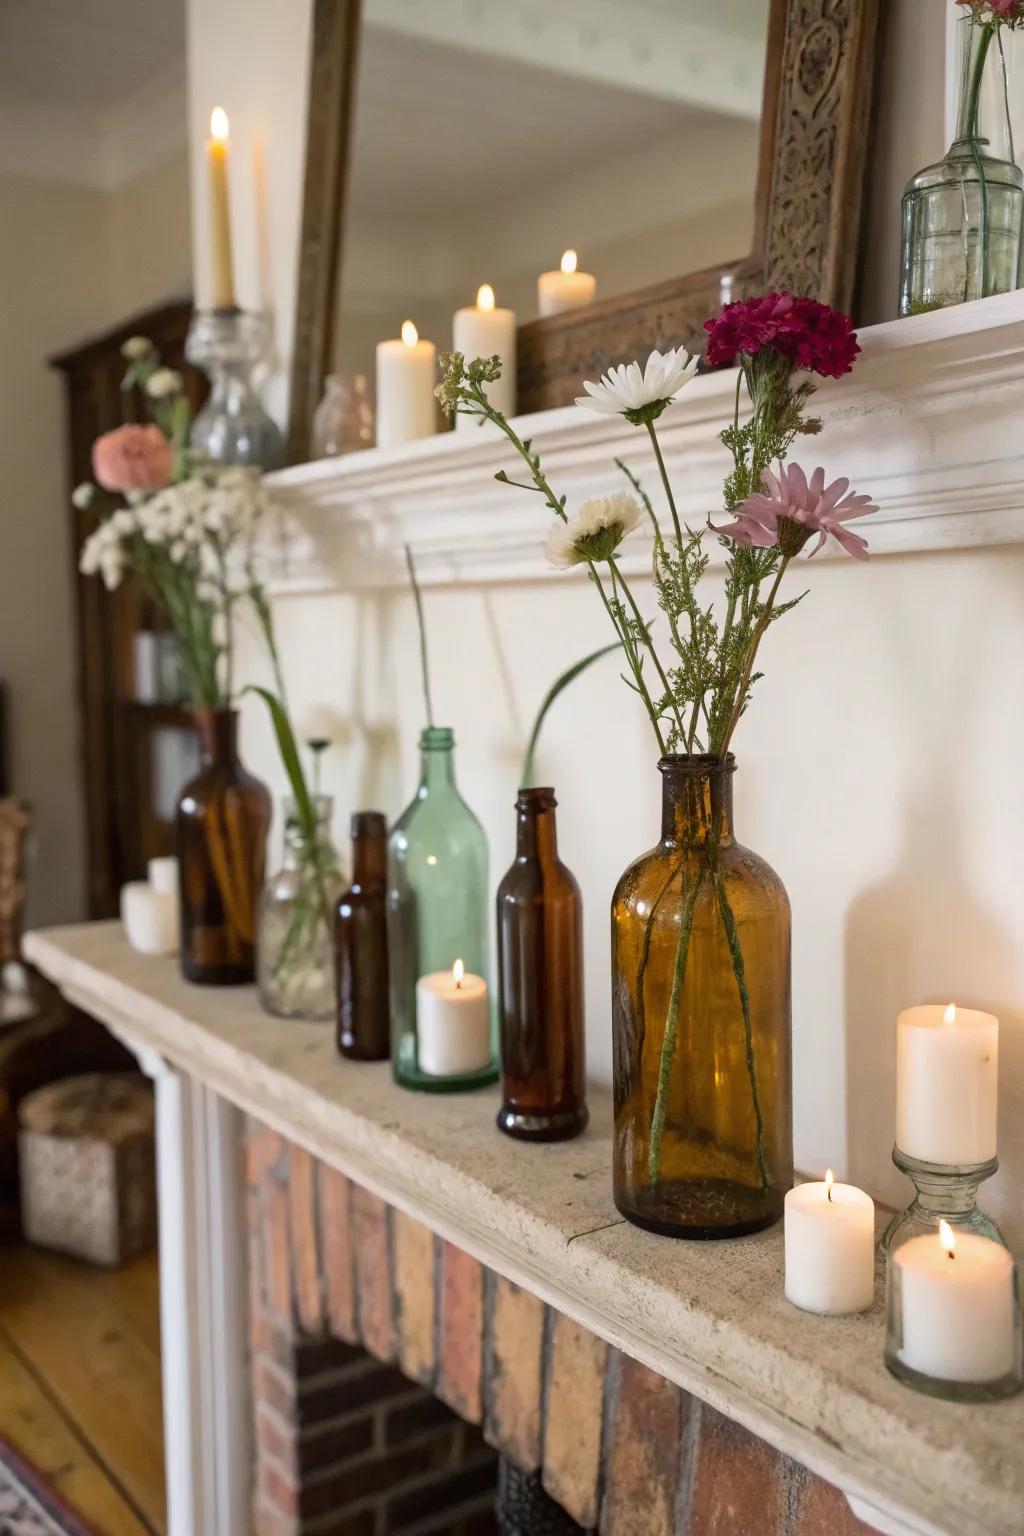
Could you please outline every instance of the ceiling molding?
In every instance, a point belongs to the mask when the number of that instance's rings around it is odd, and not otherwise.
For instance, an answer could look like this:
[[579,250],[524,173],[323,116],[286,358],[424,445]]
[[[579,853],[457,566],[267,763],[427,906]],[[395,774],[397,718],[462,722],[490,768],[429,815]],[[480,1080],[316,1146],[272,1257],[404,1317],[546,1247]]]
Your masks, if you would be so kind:
[[[1024,464],[1018,448],[1020,399],[1024,388],[1024,290],[866,329],[860,335],[864,353],[850,378],[822,385],[814,404],[824,423],[823,435],[798,455],[809,469],[822,461],[832,476],[847,475],[857,490],[871,493],[881,509],[865,528],[874,555],[960,549],[1024,541]],[[376,449],[301,466],[267,477],[282,511],[281,526],[265,553],[268,577],[276,592],[336,591],[399,586],[406,582],[402,543],[412,545],[423,584],[488,583],[546,579],[542,547],[550,516],[536,498],[494,480],[495,470],[518,468],[496,428],[474,426],[393,449]],[[570,509],[589,497],[624,488],[613,459],[624,456],[661,503],[653,460],[643,434],[620,418],[598,417],[571,406],[519,419],[518,427],[532,442],[556,491],[568,494]],[[728,371],[704,375],[662,417],[658,432],[683,518],[698,524],[719,506],[727,458],[717,435],[731,414],[736,375]],[[621,562],[627,573],[650,572],[650,545],[638,532],[623,547]],[[711,559],[721,561],[721,549],[713,542]],[[547,579],[580,579],[577,572]]]

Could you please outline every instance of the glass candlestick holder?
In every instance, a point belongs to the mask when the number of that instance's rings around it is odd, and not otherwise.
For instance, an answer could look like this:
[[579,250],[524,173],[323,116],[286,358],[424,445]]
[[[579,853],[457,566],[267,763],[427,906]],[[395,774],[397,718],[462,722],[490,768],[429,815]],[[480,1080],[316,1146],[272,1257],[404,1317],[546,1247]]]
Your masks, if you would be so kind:
[[271,352],[269,325],[261,315],[236,309],[196,310],[186,340],[186,358],[210,379],[211,394],[192,424],[190,444],[214,463],[272,470],[284,464],[284,448],[280,431],[262,404],[255,383]]
[[926,1395],[960,1403],[989,1403],[1015,1396],[1022,1387],[1021,1322],[1019,1280],[1013,1257],[1001,1243],[961,1224],[955,1228],[943,1218],[937,1225],[915,1233],[906,1221],[892,1235],[886,1261],[886,1297],[887,1319],[884,1359],[887,1370],[905,1385]]
[[915,1198],[905,1210],[893,1217],[880,1242],[880,1253],[888,1255],[893,1246],[915,1236],[935,1232],[941,1219],[953,1227],[1007,1246],[998,1226],[977,1207],[978,1187],[998,1170],[998,1161],[995,1157],[981,1164],[966,1166],[952,1166],[933,1164],[913,1158],[895,1146],[891,1157],[896,1167],[910,1178],[916,1189]]

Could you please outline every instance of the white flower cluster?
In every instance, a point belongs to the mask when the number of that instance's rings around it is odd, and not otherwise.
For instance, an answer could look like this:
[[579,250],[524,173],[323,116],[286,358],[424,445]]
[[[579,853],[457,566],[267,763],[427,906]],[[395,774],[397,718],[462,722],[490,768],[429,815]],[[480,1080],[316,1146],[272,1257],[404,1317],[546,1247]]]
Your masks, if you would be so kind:
[[164,552],[173,565],[187,567],[195,579],[198,597],[215,602],[226,577],[230,553],[250,544],[266,503],[258,473],[239,466],[216,471],[206,471],[151,495],[129,495],[130,505],[106,518],[83,545],[79,567],[84,574],[100,574],[108,590],[114,591],[132,564],[136,541]]

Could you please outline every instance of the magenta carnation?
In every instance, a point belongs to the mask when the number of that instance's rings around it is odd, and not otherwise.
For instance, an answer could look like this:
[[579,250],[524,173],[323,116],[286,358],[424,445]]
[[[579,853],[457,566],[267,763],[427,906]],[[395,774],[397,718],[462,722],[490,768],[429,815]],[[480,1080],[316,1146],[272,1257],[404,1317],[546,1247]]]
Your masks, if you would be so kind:
[[726,305],[719,316],[704,322],[708,338],[706,353],[708,363],[715,366],[732,364],[738,352],[753,356],[763,348],[770,347],[798,368],[825,377],[837,378],[849,372],[860,350],[850,318],[837,310],[807,298],[798,298],[788,293],[774,292],[761,297]]
[[1024,20],[1024,0],[957,0],[958,4],[967,6],[972,9],[984,20],[1000,21],[1015,25]]
[[799,552],[815,532],[820,536],[812,555],[823,546],[829,534],[854,558],[867,560],[868,548],[865,540],[841,525],[853,519],[874,513],[878,509],[868,496],[851,493],[848,478],[840,478],[826,486],[824,469],[818,467],[808,480],[802,468],[796,464],[783,467],[777,477],[766,469],[763,476],[763,492],[750,495],[737,510],[736,521],[718,530],[742,547],[771,547],[777,544],[784,555],[791,556]]

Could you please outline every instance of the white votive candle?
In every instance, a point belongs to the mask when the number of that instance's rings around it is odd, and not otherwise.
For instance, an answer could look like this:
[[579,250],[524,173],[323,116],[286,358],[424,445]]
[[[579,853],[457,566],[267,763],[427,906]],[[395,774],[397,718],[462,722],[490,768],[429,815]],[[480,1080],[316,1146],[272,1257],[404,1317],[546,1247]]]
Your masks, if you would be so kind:
[[578,259],[576,251],[570,249],[563,253],[559,270],[540,273],[538,280],[538,307],[541,317],[549,317],[593,303],[596,293],[596,275],[577,270]]
[[179,870],[178,859],[173,856],[164,856],[149,860],[147,866],[148,881],[151,888],[161,894],[177,896],[179,883]]
[[454,1076],[483,1070],[491,1064],[491,1046],[486,982],[479,976],[465,972],[461,960],[457,960],[452,971],[431,973],[420,978],[416,985],[418,1064],[423,1073],[433,1076]]
[[148,882],[132,882],[122,887],[120,899],[121,917],[129,943],[134,950],[147,955],[169,955],[175,953],[180,946],[178,896],[155,891]]
[[830,1169],[824,1182],[808,1182],[787,1192],[784,1211],[785,1297],[801,1309],[821,1314],[840,1315],[866,1310],[872,1305],[874,1293],[875,1253],[873,1200],[864,1192],[849,1184],[835,1183]]
[[434,390],[436,383],[436,349],[433,343],[419,338],[415,325],[410,320],[402,324],[401,338],[379,342],[376,349],[377,447],[388,447],[433,435],[436,428],[436,410]]
[[[488,283],[479,288],[475,307],[459,308],[453,318],[453,349],[463,354],[468,363],[476,358],[489,358],[497,354],[501,361],[501,376],[486,387],[488,401],[507,418],[515,414],[516,400],[516,315],[511,309],[496,307],[494,291]],[[472,429],[478,425],[476,419],[470,415],[458,414],[455,421],[456,430]]]
[[897,1114],[896,1145],[904,1154],[921,1162],[965,1167],[987,1162],[997,1154],[998,1021],[993,1015],[949,1005],[911,1007],[899,1015],[897,1030]]
[[1000,1244],[978,1235],[954,1230],[943,1220],[938,1233],[918,1236],[891,1251],[891,1305],[899,1310],[889,1323],[899,1331],[895,1357],[909,1369],[939,1381],[980,1384],[1002,1380],[1015,1370],[1017,1349],[1014,1294],[1014,1265],[1012,1257]]

